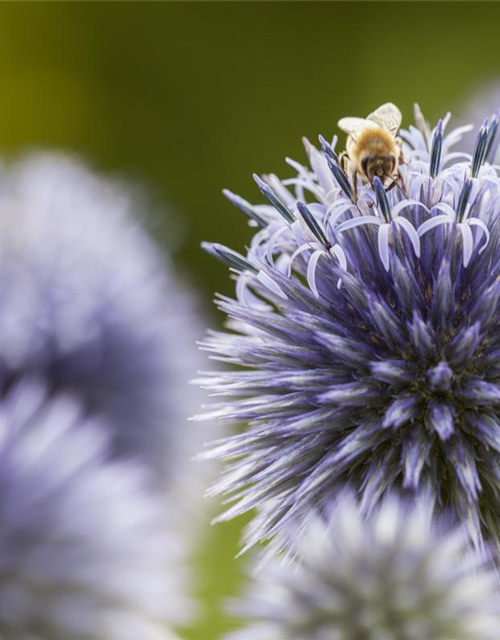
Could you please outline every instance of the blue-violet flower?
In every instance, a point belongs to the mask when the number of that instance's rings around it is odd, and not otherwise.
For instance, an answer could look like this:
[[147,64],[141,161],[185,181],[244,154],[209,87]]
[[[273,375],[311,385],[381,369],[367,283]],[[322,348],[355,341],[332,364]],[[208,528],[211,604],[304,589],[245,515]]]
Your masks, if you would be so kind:
[[351,495],[344,495],[326,521],[318,520],[310,522],[299,539],[299,557],[289,564],[274,558],[253,580],[244,599],[234,607],[239,615],[250,618],[248,627],[227,636],[227,640],[448,640],[494,640],[498,635],[500,604],[496,574],[482,554],[469,548],[467,535],[463,528],[450,528],[446,518],[432,523],[432,507],[424,498],[412,507],[390,495],[369,518],[362,518]]
[[223,401],[213,410],[223,421],[248,425],[244,431],[216,443],[207,455],[229,461],[227,472],[212,492],[226,494],[232,504],[221,518],[228,518],[256,508],[257,512],[245,535],[248,546],[281,533],[287,523],[303,522],[314,509],[322,511],[347,484],[359,494],[362,513],[368,513],[388,490],[415,493],[428,486],[439,512],[448,508],[466,527],[473,542],[479,547],[489,536],[500,542],[500,180],[496,168],[485,160],[497,128],[485,121],[468,156],[450,151],[467,127],[447,133],[449,114],[432,131],[416,107],[416,125],[402,131],[404,161],[400,163],[400,179],[386,186],[376,176],[371,184],[358,178],[357,197],[338,163],[335,143],[320,139],[322,150],[305,141],[310,167],[288,160],[297,175],[284,181],[271,174],[255,180],[269,204],[255,206],[227,191],[226,195],[249,219],[255,233],[244,255],[218,244],[205,244],[207,250],[229,266],[236,279],[236,300],[218,296],[218,306],[229,317],[228,332],[212,332],[204,345],[211,355],[230,364],[230,371],[209,373],[200,382]]
[[20,375],[36,375],[55,388],[76,392],[87,412],[103,416],[112,432],[110,454],[133,456],[145,463],[157,487],[179,496],[179,504],[187,505],[195,494],[203,496],[202,482],[194,481],[199,471],[191,461],[206,436],[186,421],[201,404],[200,392],[187,385],[200,360],[195,344],[202,332],[193,297],[173,267],[150,239],[144,219],[145,204],[142,194],[120,183],[99,178],[78,163],[63,156],[47,154],[30,157],[5,168],[0,183],[0,348],[0,382],[6,384]]
[[189,614],[189,604],[183,591],[183,542],[169,527],[170,512],[164,498],[152,493],[148,475],[136,460],[109,460],[110,428],[97,417],[88,418],[76,396],[56,393],[40,380],[23,378],[5,391],[0,402],[1,429],[0,434],[0,637],[14,640],[174,640],[170,626]]

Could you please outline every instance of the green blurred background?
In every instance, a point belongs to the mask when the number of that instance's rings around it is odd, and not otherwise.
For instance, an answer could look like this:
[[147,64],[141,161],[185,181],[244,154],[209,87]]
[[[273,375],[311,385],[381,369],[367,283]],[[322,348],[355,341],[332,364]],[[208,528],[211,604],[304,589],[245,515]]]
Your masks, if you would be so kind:
[[[160,241],[175,246],[178,267],[197,285],[211,325],[221,323],[210,307],[213,291],[232,292],[226,269],[200,252],[201,239],[216,240],[240,249],[250,236],[243,218],[221,197],[221,187],[228,187],[255,202],[260,196],[250,176],[253,171],[287,173],[284,156],[304,159],[300,136],[332,135],[339,116],[364,115],[387,100],[399,104],[407,122],[416,99],[431,122],[449,110],[456,111],[484,81],[500,77],[499,46],[500,3],[375,2],[113,3],[5,3],[0,5],[0,146],[6,155],[37,147],[61,148],[82,156],[96,168],[132,179],[148,188],[157,211],[171,211],[169,218],[159,215],[155,228]],[[197,558],[199,572],[198,589],[206,604],[199,625],[183,634],[189,640],[214,640],[231,626],[218,609],[219,599],[237,593],[242,561],[234,561],[241,522],[211,528]]]

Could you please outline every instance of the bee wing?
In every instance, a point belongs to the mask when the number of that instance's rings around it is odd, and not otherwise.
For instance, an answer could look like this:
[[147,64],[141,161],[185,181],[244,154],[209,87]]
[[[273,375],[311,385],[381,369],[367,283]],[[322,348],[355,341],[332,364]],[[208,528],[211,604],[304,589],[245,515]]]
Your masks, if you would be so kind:
[[357,138],[362,131],[368,127],[372,127],[373,123],[366,119],[354,117],[345,117],[338,121],[338,127],[343,131],[353,138]]
[[402,122],[402,115],[399,109],[392,103],[385,103],[368,116],[366,118],[389,131],[395,136]]

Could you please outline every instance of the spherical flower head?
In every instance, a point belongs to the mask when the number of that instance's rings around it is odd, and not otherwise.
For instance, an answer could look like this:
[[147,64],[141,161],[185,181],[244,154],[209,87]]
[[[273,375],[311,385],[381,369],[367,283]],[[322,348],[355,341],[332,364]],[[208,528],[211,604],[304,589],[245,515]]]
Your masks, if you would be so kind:
[[215,444],[209,455],[230,461],[226,473],[214,491],[229,494],[232,504],[223,519],[257,508],[257,514],[246,534],[248,545],[277,535],[287,523],[302,522],[313,509],[322,509],[348,483],[360,495],[362,512],[369,512],[389,489],[415,493],[430,486],[438,512],[448,508],[465,524],[474,543],[480,546],[486,536],[500,541],[500,252],[500,181],[495,168],[484,161],[495,131],[485,122],[466,161],[449,151],[463,131],[458,129],[446,135],[448,116],[431,131],[417,108],[416,125],[400,132],[404,146],[397,179],[383,182],[376,176],[371,184],[359,177],[355,186],[340,167],[334,147],[321,138],[322,152],[306,141],[310,168],[289,160],[298,175],[284,181],[270,175],[256,181],[270,205],[254,206],[232,194],[226,194],[250,219],[256,231],[245,256],[215,243],[206,249],[231,267],[237,281],[237,300],[219,297],[219,307],[228,315],[230,331],[211,333],[204,348],[231,365],[229,372],[210,374],[201,382],[224,401],[213,409],[223,421],[247,424],[246,431]]
[[367,519],[360,516],[352,496],[344,495],[326,521],[316,520],[307,526],[298,546],[299,557],[289,564],[276,558],[258,573],[244,600],[236,605],[237,614],[251,619],[248,628],[230,635],[227,640],[392,640],[494,640],[498,635],[500,604],[496,575],[480,553],[471,552],[464,529],[452,529],[444,522],[432,523],[430,505],[423,501],[413,508],[391,496]]
[[183,592],[182,545],[169,528],[169,512],[165,503],[151,492],[147,475],[135,461],[109,461],[109,428],[97,419],[86,418],[81,405],[71,396],[50,394],[45,384],[35,380],[24,380],[14,385],[1,399],[0,408],[2,427],[0,435],[0,636],[20,640],[139,640],[174,640],[170,625],[189,613],[189,605]]
[[[112,432],[112,453],[117,456],[135,455],[145,463],[157,484],[182,494],[197,472],[190,460],[204,439],[187,420],[200,405],[199,391],[187,385],[200,358],[195,343],[202,333],[193,297],[172,266],[151,241],[145,229],[142,212],[147,208],[140,194],[123,185],[98,178],[82,166],[62,156],[48,154],[32,157],[3,170],[0,188],[0,332],[3,341],[0,351],[0,380],[7,383],[20,373],[38,375],[56,388],[76,391],[88,411],[104,416]],[[204,490],[198,486],[196,492],[201,496]]]

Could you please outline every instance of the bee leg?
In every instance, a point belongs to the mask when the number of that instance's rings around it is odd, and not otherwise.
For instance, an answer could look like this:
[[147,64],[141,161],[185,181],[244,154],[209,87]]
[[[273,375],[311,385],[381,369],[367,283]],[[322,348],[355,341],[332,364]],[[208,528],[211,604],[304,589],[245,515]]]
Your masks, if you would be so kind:
[[351,179],[353,191],[353,198],[354,202],[357,202],[357,176],[358,174],[356,170],[354,170],[351,175]]
[[389,185],[385,189],[386,193],[390,191],[396,186],[401,192],[406,199],[408,196],[404,187],[403,178],[401,174],[398,170],[396,175],[388,175],[384,176],[392,180]]
[[347,176],[351,183],[353,191],[353,199],[355,203],[357,200],[357,173],[355,170],[351,170],[351,166],[350,159],[347,153],[345,151],[340,154],[339,159],[339,164],[341,169]]
[[347,166],[349,161],[349,157],[347,153],[345,151],[340,154],[339,159],[339,163],[340,167],[344,173],[347,173]]
[[404,197],[408,199],[408,195],[405,188],[403,177],[398,169],[397,176],[392,176],[392,181],[386,189],[386,192],[388,192],[396,186],[398,187]]
[[403,141],[400,137],[398,137],[394,139],[399,150],[399,154],[398,161],[399,164],[407,164],[407,162],[404,156],[402,145]]
[[386,189],[385,188],[386,192],[392,191],[391,190],[396,186],[400,186],[398,185],[397,184],[397,178],[393,178],[392,181]]
[[408,195],[407,190],[406,190],[404,181],[403,176],[398,168],[396,180],[399,180],[400,184],[400,188],[405,197],[408,198]]

